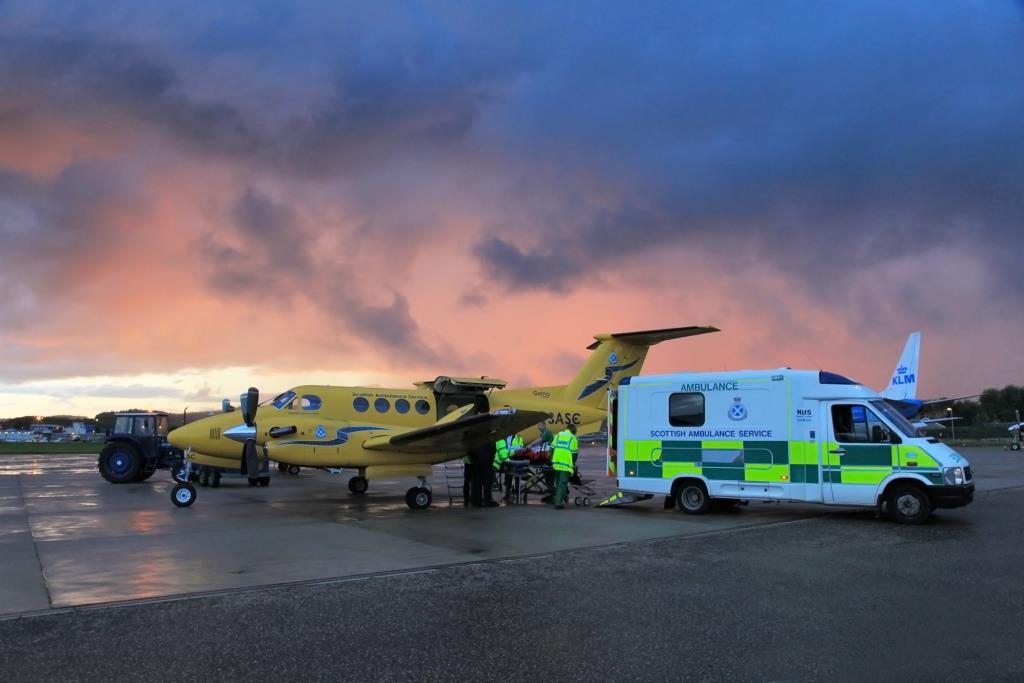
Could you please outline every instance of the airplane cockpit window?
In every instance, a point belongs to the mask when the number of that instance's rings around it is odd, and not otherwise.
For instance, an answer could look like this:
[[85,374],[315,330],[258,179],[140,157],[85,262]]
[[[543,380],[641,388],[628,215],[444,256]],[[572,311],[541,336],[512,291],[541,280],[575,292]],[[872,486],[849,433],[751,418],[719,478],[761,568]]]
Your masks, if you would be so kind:
[[421,399],[416,401],[415,407],[418,414],[425,415],[430,412],[430,404],[425,400]]
[[390,409],[390,405],[389,401],[385,398],[381,397],[376,399],[374,405],[376,411],[380,413],[386,413]]
[[409,412],[410,408],[409,402],[405,399],[399,399],[395,401],[395,410],[401,414],[405,414]]
[[292,391],[288,391],[277,396],[272,402],[272,404],[275,408],[280,410],[288,407],[296,396],[296,393]]
[[320,397],[315,395],[303,395],[301,401],[301,409],[307,411],[311,411],[320,410],[322,403]]
[[369,408],[369,404],[368,400],[364,397],[356,397],[353,402],[353,407],[356,411],[361,413],[366,412]]

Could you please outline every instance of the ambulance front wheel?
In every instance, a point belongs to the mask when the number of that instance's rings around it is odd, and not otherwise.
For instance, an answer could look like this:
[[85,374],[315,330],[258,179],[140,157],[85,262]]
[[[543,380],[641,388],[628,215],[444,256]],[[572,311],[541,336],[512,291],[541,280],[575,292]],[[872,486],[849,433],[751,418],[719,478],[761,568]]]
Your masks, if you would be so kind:
[[676,503],[679,509],[688,514],[695,515],[699,515],[707,513],[711,506],[711,500],[703,483],[698,480],[684,480],[676,487]]
[[932,510],[931,500],[926,492],[919,486],[911,484],[900,484],[890,489],[886,499],[888,516],[895,522],[904,524],[917,525],[925,523],[930,517]]

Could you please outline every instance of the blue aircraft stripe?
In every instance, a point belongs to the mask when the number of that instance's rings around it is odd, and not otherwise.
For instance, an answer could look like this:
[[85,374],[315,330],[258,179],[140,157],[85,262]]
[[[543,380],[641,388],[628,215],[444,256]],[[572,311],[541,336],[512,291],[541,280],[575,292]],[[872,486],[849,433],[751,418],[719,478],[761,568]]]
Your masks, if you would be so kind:
[[618,366],[606,366],[604,377],[584,387],[577,399],[580,400],[592,394],[610,382],[614,374],[630,368],[637,364],[639,358],[630,363]]
[[330,446],[342,445],[348,442],[350,434],[355,432],[370,431],[387,431],[389,428],[374,426],[357,426],[355,427],[341,428],[336,431],[336,438],[326,441],[299,440],[283,442],[277,442],[271,445],[276,445],[280,446],[287,445]]

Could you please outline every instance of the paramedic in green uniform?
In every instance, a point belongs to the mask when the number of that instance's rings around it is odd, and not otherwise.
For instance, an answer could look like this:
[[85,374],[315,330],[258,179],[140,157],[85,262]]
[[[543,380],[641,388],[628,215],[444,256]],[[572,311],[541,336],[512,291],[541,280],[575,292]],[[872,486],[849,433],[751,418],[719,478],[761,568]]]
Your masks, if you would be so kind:
[[565,500],[567,496],[567,488],[569,477],[574,473],[574,465],[578,451],[578,444],[575,425],[570,424],[567,429],[559,433],[553,442],[552,465],[555,476],[555,489],[553,501],[556,509],[563,509]]

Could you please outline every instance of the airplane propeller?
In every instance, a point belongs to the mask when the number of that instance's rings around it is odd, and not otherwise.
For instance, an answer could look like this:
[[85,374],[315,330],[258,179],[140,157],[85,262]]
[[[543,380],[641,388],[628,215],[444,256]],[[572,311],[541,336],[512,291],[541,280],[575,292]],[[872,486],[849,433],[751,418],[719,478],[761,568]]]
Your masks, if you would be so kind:
[[259,402],[259,392],[257,388],[251,386],[245,394],[240,395],[241,410],[242,416],[246,426],[253,429],[253,436],[245,440],[242,453],[242,461],[243,473],[251,478],[258,477],[259,465],[256,448],[255,433],[256,424],[255,419],[257,409]]

